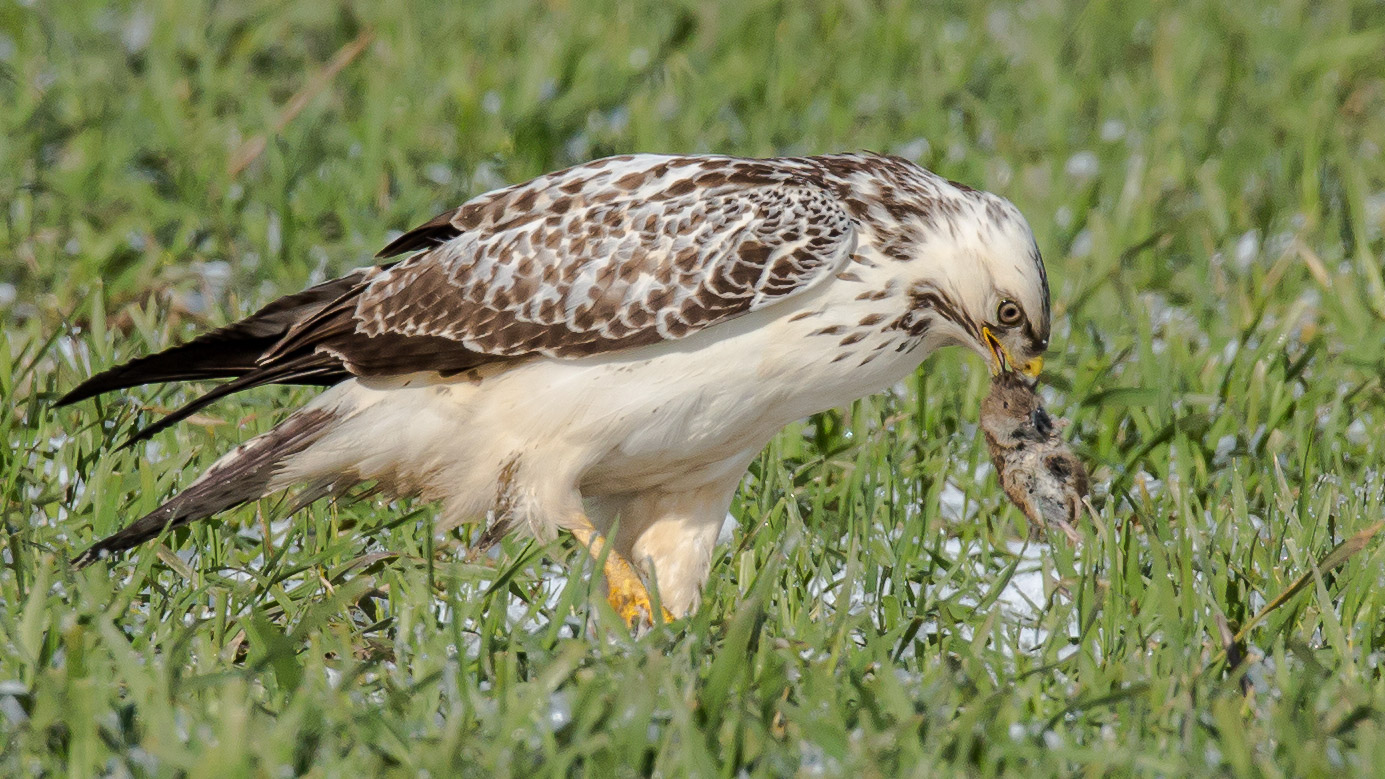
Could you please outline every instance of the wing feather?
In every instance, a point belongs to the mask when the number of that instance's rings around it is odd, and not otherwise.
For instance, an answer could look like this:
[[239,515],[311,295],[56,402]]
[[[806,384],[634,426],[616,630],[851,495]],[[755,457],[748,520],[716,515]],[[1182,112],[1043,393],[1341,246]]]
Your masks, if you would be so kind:
[[186,344],[105,372],[75,389],[63,402],[153,381],[233,378],[135,437],[142,439],[230,392],[269,383],[336,383],[349,375],[378,376],[427,371],[450,375],[490,362],[527,356],[580,357],[677,339],[794,296],[832,277],[850,259],[858,241],[853,221],[810,160],[639,155],[599,160],[481,196],[398,237],[379,256],[424,250],[400,261],[364,269],[275,302],[246,319]]
[[[643,156],[571,169],[483,197],[419,228],[432,236],[446,223],[457,228],[457,235],[373,278],[354,301],[351,333],[343,337],[341,320],[300,331],[298,344],[317,341],[358,370],[353,354],[373,351],[371,340],[385,336],[435,338],[477,355],[477,362],[534,354],[562,357],[583,356],[679,338],[794,295],[835,273],[849,259],[857,241],[852,221],[834,197],[797,166],[722,158],[674,158]],[[408,233],[394,243],[409,244]]]

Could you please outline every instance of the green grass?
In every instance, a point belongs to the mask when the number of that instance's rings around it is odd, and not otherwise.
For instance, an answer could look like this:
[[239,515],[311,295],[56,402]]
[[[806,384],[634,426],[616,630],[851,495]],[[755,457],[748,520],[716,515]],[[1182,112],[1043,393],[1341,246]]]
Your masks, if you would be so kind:
[[[140,2],[0,3],[0,397],[0,506],[0,773],[56,775],[638,774],[707,775],[1375,774],[1385,759],[1385,546],[1385,387],[1385,7],[1378,2],[926,4],[887,0],[808,6],[774,1],[436,3],[408,15],[376,4]],[[704,606],[690,619],[633,640],[594,593],[585,556],[569,545],[506,545],[499,557],[468,558],[459,536],[431,536],[431,505],[317,505],[284,522],[271,501],[229,514],[111,564],[73,572],[65,561],[87,543],[156,505],[229,445],[269,426],[306,391],[258,390],[221,403],[147,447],[114,453],[109,442],[190,390],[144,390],[55,412],[51,401],[93,370],[171,343],[321,277],[363,264],[392,235],[477,192],[588,158],[621,151],[807,153],[857,148],[905,153],[946,176],[1007,195],[1028,215],[1048,262],[1058,318],[1045,379],[1099,485],[1099,514],[1080,547],[1023,544],[1023,522],[986,471],[974,420],[987,378],[974,356],[939,353],[906,386],[784,431],[754,464],[733,508],[741,530],[718,554]],[[313,91],[315,75],[352,40],[369,45]],[[1048,597],[1017,604],[1015,582],[1043,576]],[[263,133],[263,152],[241,168],[239,150]]]

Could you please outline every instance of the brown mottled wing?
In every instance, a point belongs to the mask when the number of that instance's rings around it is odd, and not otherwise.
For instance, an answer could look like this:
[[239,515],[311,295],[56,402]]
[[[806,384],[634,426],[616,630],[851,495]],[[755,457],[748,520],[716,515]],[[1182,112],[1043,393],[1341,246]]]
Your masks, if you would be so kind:
[[336,356],[354,373],[368,375],[424,370],[453,371],[499,358],[538,354],[566,357],[589,355],[678,338],[787,298],[833,275],[847,261],[857,241],[850,219],[836,201],[800,167],[760,161],[642,156],[591,163],[483,197],[402,237],[390,248],[435,246],[378,273],[356,294],[299,325],[266,359],[313,349]]

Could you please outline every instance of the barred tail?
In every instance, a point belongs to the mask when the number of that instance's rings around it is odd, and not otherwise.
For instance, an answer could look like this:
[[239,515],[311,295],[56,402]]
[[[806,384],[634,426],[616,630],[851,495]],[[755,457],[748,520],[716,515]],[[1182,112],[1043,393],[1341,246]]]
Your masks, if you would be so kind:
[[286,459],[302,452],[321,438],[337,417],[328,410],[310,407],[294,414],[270,431],[246,442],[222,457],[191,485],[158,508],[116,533],[92,545],[74,560],[76,567],[83,567],[105,556],[127,550],[160,535],[166,530],[179,527],[264,496],[288,485],[276,484],[274,479]]

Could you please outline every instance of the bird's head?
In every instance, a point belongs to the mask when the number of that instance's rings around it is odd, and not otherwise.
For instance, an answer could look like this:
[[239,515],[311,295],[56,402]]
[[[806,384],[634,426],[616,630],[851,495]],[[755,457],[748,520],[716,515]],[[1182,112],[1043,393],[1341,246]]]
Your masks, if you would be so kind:
[[909,287],[916,306],[934,308],[933,336],[937,345],[957,344],[971,348],[986,360],[993,375],[1016,372],[1032,378],[1038,376],[1050,334],[1050,297],[1044,265],[1028,224],[1015,206],[997,196],[952,184],[956,191],[942,219],[928,230],[920,250],[922,275]]

